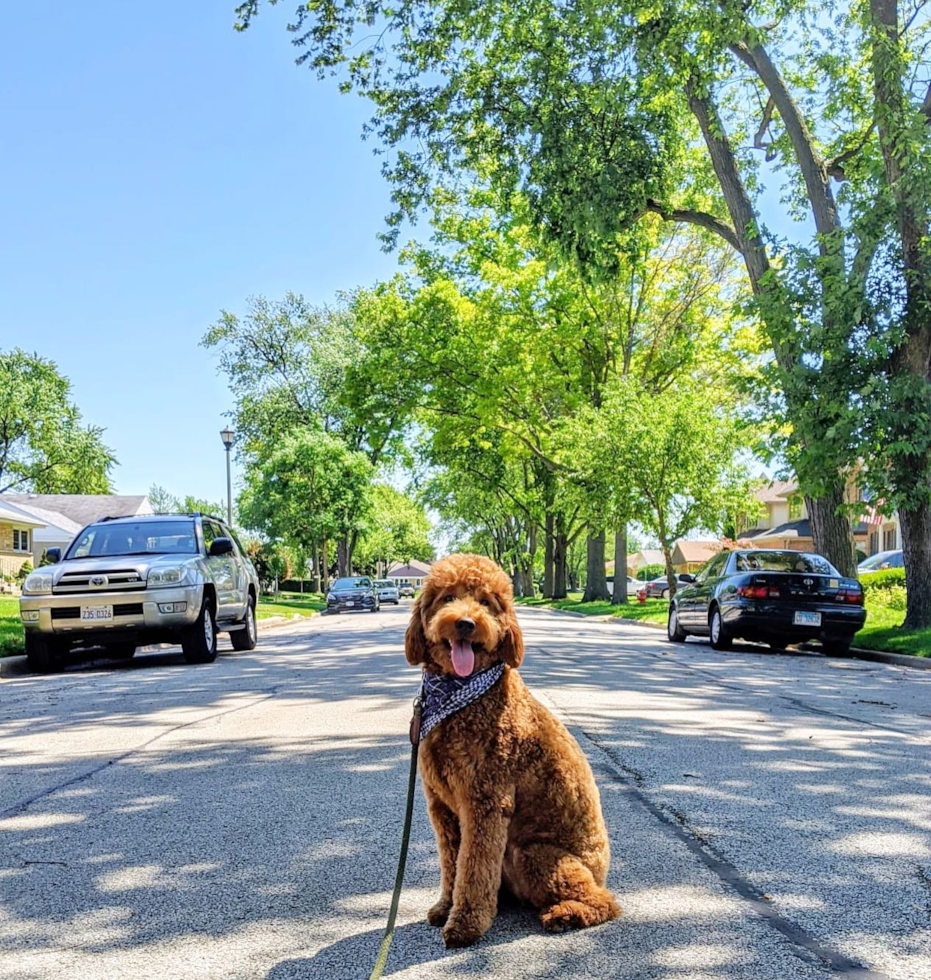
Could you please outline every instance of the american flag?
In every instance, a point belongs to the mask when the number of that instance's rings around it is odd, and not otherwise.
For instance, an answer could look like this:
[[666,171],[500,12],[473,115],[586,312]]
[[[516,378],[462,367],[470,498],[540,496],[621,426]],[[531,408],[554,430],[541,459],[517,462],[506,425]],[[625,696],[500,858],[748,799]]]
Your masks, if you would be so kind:
[[865,508],[859,519],[861,522],[871,526],[877,526],[883,524],[885,517],[876,509],[883,505],[884,500],[880,499],[873,506],[867,501],[863,501]]

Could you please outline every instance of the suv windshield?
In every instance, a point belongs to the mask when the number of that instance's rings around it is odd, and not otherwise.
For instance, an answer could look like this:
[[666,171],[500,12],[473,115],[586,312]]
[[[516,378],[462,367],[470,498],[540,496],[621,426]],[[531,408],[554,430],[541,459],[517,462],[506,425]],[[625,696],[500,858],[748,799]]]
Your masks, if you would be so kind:
[[900,551],[889,551],[885,552],[881,552],[866,559],[859,564],[859,571],[866,571],[879,569],[885,566],[892,568],[903,567],[902,554]]
[[736,567],[738,572],[747,572],[766,571],[796,573],[811,573],[835,576],[839,576],[839,572],[821,555],[806,554],[789,551],[782,552],[758,551],[741,553],[737,557]]
[[394,583],[389,580],[378,580],[374,583],[376,587],[384,589],[387,588],[394,588]]
[[368,588],[372,588],[372,582],[370,578],[366,577],[361,577],[355,578],[347,577],[337,579],[331,589],[335,591],[342,590]]
[[94,557],[158,554],[194,554],[198,553],[194,522],[190,520],[103,523],[92,525],[84,530],[69,548],[66,558],[75,559]]

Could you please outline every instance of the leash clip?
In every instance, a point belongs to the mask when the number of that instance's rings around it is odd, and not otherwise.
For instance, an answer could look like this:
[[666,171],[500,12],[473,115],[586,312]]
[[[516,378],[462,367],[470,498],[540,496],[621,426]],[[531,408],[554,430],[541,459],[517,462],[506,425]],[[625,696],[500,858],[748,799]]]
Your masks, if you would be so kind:
[[416,746],[420,743],[421,721],[423,712],[424,702],[422,691],[414,700],[413,705],[413,714],[410,725],[409,733],[410,741],[412,746]]

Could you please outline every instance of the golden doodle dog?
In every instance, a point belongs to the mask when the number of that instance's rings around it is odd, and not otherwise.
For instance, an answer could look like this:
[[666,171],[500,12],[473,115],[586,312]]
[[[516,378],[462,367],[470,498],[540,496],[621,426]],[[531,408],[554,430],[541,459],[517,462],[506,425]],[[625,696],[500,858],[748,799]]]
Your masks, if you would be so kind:
[[619,904],[605,885],[611,855],[598,790],[586,758],[566,728],[528,692],[517,671],[525,652],[509,578],[492,560],[473,554],[457,554],[435,563],[415,604],[406,635],[407,661],[423,667],[426,698],[419,763],[429,813],[437,839],[441,869],[441,895],[428,914],[429,923],[442,928],[446,947],[470,946],[488,930],[496,914],[501,886],[537,909],[544,928],[553,931],[594,926],[619,916]]

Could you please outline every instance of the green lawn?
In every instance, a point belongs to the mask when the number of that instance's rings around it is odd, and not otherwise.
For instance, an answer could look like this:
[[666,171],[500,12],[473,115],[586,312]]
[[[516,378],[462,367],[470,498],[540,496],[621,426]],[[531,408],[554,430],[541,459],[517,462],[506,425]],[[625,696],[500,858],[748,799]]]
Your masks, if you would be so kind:
[[[927,657],[931,657],[931,630],[913,631],[904,631],[900,628],[905,613],[867,602],[867,625],[855,638],[855,646],[865,649]],[[668,604],[666,600],[650,599],[643,605],[635,600],[622,607],[616,607],[607,602],[581,603],[582,593],[576,591],[563,600],[547,600],[540,598],[516,600],[519,604],[533,606],[548,606],[559,609],[577,612],[587,615],[610,616],[627,619],[665,624],[668,613]]]
[[19,612],[19,599],[9,596],[0,596],[0,656],[19,654],[23,653],[23,632]]
[[267,619],[280,616],[291,617],[295,615],[309,616],[326,608],[325,598],[321,594],[280,592],[276,597],[265,596],[261,597],[256,610],[256,616],[258,620]]

